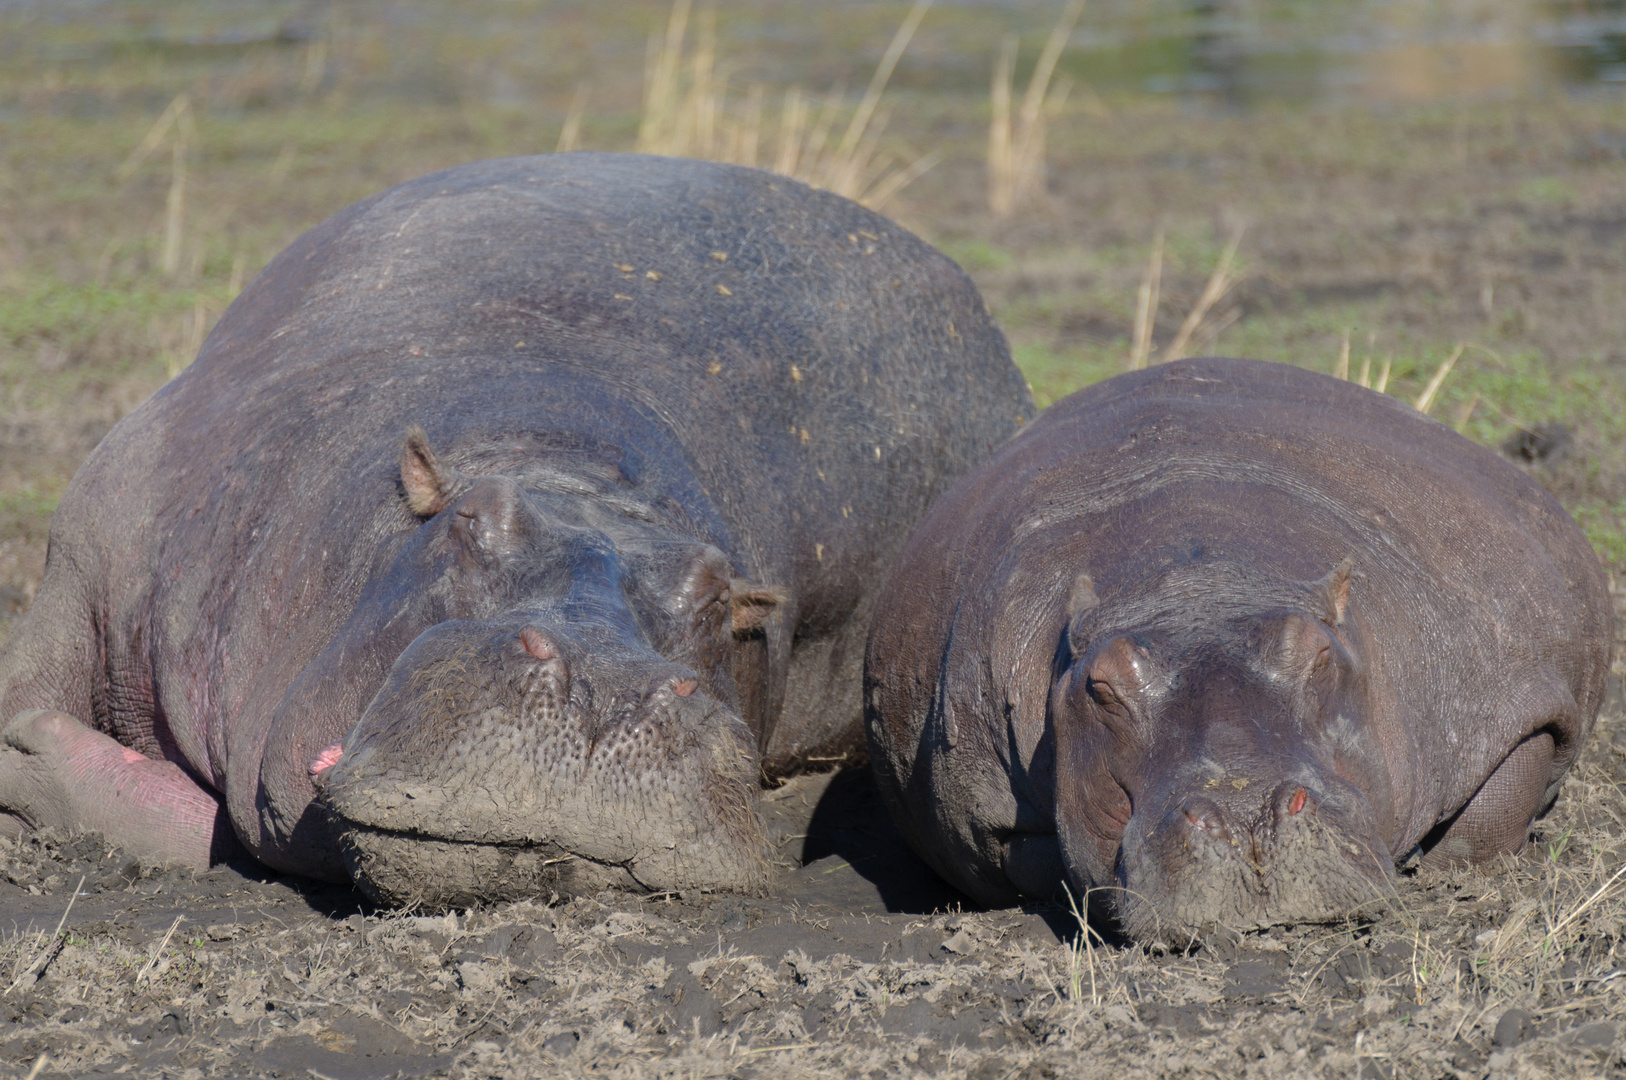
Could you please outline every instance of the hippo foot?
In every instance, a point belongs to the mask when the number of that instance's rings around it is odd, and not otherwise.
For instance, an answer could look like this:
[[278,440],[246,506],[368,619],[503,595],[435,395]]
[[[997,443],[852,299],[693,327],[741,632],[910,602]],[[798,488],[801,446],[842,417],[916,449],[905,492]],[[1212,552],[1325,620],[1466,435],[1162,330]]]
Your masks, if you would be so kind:
[[59,711],[37,709],[21,712],[0,731],[0,835],[15,836],[26,830],[48,829],[96,831],[126,850],[170,862],[205,867],[233,845],[231,830],[219,802],[172,762],[151,759]]
[[[430,911],[469,906],[477,903],[554,895],[585,895],[609,887],[634,892],[652,892],[679,887],[665,880],[668,875],[652,874],[651,860],[608,863],[577,855],[555,844],[493,844],[447,841],[353,825],[344,834],[341,845],[347,869],[358,887],[379,905],[411,906]],[[761,892],[766,882],[766,864],[756,859],[744,859],[739,866],[724,868],[704,885],[748,892]]]

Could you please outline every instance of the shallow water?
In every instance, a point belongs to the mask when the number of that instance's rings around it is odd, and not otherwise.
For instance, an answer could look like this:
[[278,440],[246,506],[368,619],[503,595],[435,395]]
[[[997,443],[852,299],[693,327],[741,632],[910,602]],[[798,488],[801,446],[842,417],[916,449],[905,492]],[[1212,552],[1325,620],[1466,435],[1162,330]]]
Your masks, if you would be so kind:
[[[1610,93],[1626,88],[1626,0],[1090,0],[1057,71],[1094,94],[1166,97],[1231,108],[1312,104],[1396,104],[1530,94],[1548,90]],[[40,60],[94,63],[105,48],[143,47],[173,61],[185,54],[229,54],[258,47],[300,46],[317,37],[360,34],[420,52],[438,38],[514,38],[567,22],[587,31],[601,60],[619,68],[640,62],[627,45],[664,22],[665,1],[629,4],[622,19],[582,0],[542,3],[513,2],[466,12],[435,0],[387,0],[353,5],[340,20],[328,6],[276,0],[140,3],[123,0],[0,0],[0,19],[33,21],[81,31],[69,40],[37,41]],[[905,6],[856,0],[810,6],[788,0],[718,0],[719,45],[734,56],[736,79],[811,84],[860,78]],[[1018,33],[1022,42],[1021,81],[1064,3],[1060,0],[938,0],[895,75],[894,86],[986,95],[989,64],[1002,34]]]

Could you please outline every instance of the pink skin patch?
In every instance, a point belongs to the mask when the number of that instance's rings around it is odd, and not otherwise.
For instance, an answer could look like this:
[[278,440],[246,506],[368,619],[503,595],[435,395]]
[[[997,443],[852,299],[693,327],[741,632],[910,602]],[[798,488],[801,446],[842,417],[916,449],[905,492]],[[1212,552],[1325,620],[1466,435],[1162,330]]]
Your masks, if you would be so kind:
[[677,696],[684,697],[692,695],[698,689],[698,681],[693,678],[685,678],[681,679],[674,679],[672,683],[672,690]]
[[145,756],[131,748],[126,747],[121,750],[125,764],[134,764],[144,762],[148,759]]
[[558,657],[557,648],[540,632],[532,627],[526,627],[520,632],[521,641],[527,651],[534,657],[540,660],[547,661]]
[[1302,788],[1298,788],[1288,806],[1288,814],[1295,815],[1302,811],[1307,800],[1307,792]]
[[342,744],[336,743],[322,750],[309,765],[309,773],[313,778],[339,761],[342,755]]

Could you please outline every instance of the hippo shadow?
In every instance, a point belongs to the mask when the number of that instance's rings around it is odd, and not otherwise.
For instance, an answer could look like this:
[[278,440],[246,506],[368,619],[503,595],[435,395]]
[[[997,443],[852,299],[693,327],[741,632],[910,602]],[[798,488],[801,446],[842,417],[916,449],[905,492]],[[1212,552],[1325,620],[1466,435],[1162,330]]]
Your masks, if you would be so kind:
[[[982,906],[943,880],[911,848],[893,821],[867,765],[847,765],[829,773],[800,776],[763,795],[763,823],[778,856],[771,892],[774,897],[807,906],[854,914],[920,914],[983,910]],[[1022,904],[1019,910],[1042,921],[1059,942],[1071,946],[1079,940],[1082,927],[1066,902],[1035,901]],[[1117,926],[1098,912],[1089,914],[1097,944],[1115,947],[1131,944]]]
[[978,905],[944,881],[912,850],[892,820],[867,766],[848,765],[826,773],[800,776],[765,794],[762,803],[764,826],[776,854],[775,876],[769,892],[779,898],[849,913],[884,913],[925,914],[942,911],[978,909]]

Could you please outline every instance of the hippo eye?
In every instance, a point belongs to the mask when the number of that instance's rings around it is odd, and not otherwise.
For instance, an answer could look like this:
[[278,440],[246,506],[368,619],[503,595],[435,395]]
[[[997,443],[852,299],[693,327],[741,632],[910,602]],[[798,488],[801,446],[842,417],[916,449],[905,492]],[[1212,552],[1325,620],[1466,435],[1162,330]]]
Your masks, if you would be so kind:
[[1110,683],[1105,680],[1092,677],[1087,677],[1086,682],[1086,692],[1092,701],[1099,706],[1110,709],[1121,709],[1125,707],[1125,702]]

